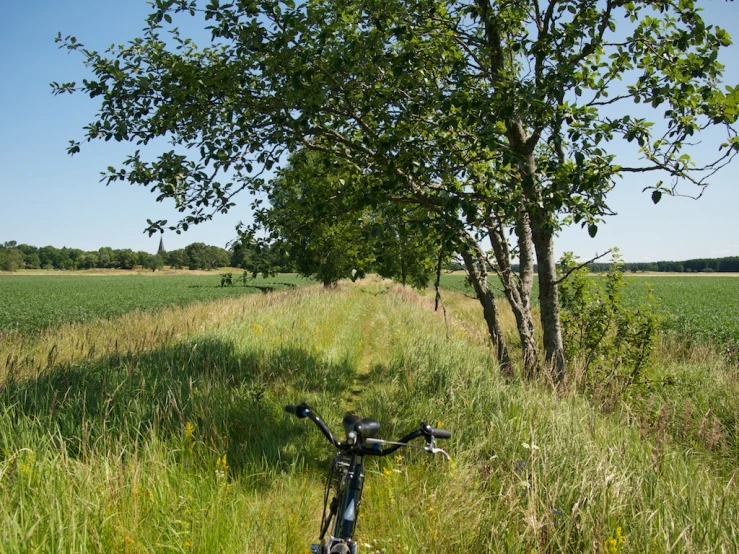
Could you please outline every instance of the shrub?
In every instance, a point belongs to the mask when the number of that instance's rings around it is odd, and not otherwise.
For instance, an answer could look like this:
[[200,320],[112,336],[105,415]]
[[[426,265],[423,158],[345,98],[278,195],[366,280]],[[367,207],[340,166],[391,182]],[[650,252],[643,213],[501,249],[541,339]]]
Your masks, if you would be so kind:
[[[562,283],[560,289],[561,313],[566,354],[575,369],[576,385],[607,400],[616,400],[627,387],[637,382],[650,361],[657,334],[659,319],[656,312],[656,303],[651,294],[645,302],[636,306],[627,302],[623,295],[625,284],[621,262],[616,253],[611,267],[605,277],[591,277],[586,267],[573,271]],[[571,254],[566,254],[560,262],[564,274],[578,262]]]

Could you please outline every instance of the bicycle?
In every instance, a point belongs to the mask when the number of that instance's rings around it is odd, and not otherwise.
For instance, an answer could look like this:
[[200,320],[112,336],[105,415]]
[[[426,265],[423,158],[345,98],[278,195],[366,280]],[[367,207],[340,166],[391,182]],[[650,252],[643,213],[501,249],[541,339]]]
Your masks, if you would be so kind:
[[[436,439],[447,439],[451,437],[450,431],[434,428],[421,421],[420,428],[409,433],[397,441],[387,441],[373,438],[380,429],[380,423],[374,419],[361,417],[348,413],[344,416],[342,424],[346,434],[346,442],[337,441],[325,423],[307,403],[296,405],[286,405],[285,410],[301,419],[306,418],[310,419],[337,450],[327,480],[319,540],[319,544],[310,545],[310,552],[316,554],[357,554],[357,545],[353,538],[357,522],[365,475],[364,456],[386,456],[405,446],[412,446],[420,448],[431,454],[442,454],[449,460],[449,455],[442,449],[436,447]],[[425,446],[413,445],[408,442],[423,436],[426,442]],[[332,533],[326,540],[326,534],[333,518],[334,522]],[[328,501],[332,485],[336,492],[329,506]]]

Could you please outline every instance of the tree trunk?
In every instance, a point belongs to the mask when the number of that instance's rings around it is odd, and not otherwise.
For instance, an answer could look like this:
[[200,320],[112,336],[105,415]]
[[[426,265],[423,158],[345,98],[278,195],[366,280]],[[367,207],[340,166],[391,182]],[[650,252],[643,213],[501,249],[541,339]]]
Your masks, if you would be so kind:
[[556,263],[553,246],[554,228],[552,219],[555,215],[542,208],[541,191],[536,181],[537,172],[533,146],[528,144],[522,124],[516,121],[511,130],[509,137],[521,156],[520,172],[522,189],[525,197],[525,206],[538,265],[540,313],[545,354],[545,365],[557,384],[563,383],[566,370],[559,305]]
[[545,360],[547,367],[551,372],[556,383],[560,384],[564,381],[566,366],[563,345],[561,320],[560,318],[556,263],[553,246],[553,231],[546,221],[542,222],[534,215],[532,219],[532,236],[538,263],[539,287],[539,294],[545,353]]
[[509,378],[513,376],[512,366],[507,348],[501,331],[498,312],[494,297],[488,286],[487,275],[483,262],[475,259],[468,250],[461,253],[468,273],[469,279],[482,306],[484,318],[487,324],[491,340],[496,350],[497,359],[500,365],[500,370],[504,377]]
[[[531,283],[533,280],[533,264],[529,258],[528,262],[522,258],[522,272],[527,281],[517,281],[512,268],[510,251],[505,236],[505,231],[500,221],[491,222],[488,228],[488,233],[498,266],[498,271],[504,288],[504,292],[515,317],[523,355],[524,374],[527,379],[531,379],[537,376],[539,371],[539,363],[533,322],[530,304]],[[529,241],[526,245],[521,245],[519,249],[531,251],[531,235],[522,232],[518,243]]]
[[534,252],[530,224],[528,215],[523,209],[519,209],[516,224],[516,233],[518,237],[519,253],[519,289],[522,305],[522,311],[525,315],[527,330],[533,349],[529,355],[534,355],[535,365],[530,366],[533,370],[527,377],[532,378],[536,377],[539,371],[538,358],[533,320],[531,298],[534,276]]

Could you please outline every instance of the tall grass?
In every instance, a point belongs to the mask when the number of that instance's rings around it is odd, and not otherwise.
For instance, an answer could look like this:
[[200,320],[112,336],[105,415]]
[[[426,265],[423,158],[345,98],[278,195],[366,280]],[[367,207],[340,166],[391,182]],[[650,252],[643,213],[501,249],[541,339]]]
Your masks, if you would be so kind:
[[[23,379],[35,376],[47,369],[110,358],[117,360],[132,360],[144,353],[181,342],[189,337],[230,324],[237,320],[248,320],[253,314],[274,303],[283,301],[283,291],[267,295],[250,295],[205,303],[200,302],[181,307],[172,307],[153,312],[131,312],[118,317],[83,323],[68,323],[37,333],[22,334],[18,333],[0,334],[0,387],[6,379]],[[290,297],[300,295],[302,291],[294,291]]]
[[[637,425],[624,425],[620,413],[603,414],[582,398],[501,381],[485,341],[469,337],[470,324],[448,313],[447,321],[413,293],[378,281],[327,292],[314,288],[251,299],[234,299],[218,304],[229,317],[167,339],[132,339],[125,356],[112,353],[54,358],[34,379],[9,379],[0,395],[0,552],[231,552],[302,553],[317,535],[325,474],[333,454],[314,426],[283,413],[283,404],[304,400],[316,407],[335,430],[346,408],[382,421],[381,437],[394,438],[425,420],[452,430],[453,438],[446,445],[454,464],[413,449],[400,450],[397,457],[370,462],[357,538],[364,552],[431,553],[506,552],[712,552],[738,549],[739,495],[731,467],[709,451],[689,449],[665,436],[646,432]],[[111,340],[115,332],[98,322],[88,329],[91,341],[98,330]],[[185,312],[172,310],[166,324],[176,327]]]

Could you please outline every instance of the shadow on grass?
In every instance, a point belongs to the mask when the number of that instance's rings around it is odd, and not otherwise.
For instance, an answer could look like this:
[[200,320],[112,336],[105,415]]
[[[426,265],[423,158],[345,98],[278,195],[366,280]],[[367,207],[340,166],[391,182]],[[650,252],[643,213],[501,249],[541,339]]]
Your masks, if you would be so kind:
[[247,288],[256,289],[262,292],[267,293],[277,290],[297,288],[298,285],[294,283],[284,282],[274,282],[268,285],[237,284],[230,285],[225,287],[219,284],[207,285],[200,284],[190,285],[186,288],[221,288],[238,289]]
[[182,461],[187,459],[210,469],[216,458],[226,452],[232,474],[285,467],[293,463],[306,442],[322,448],[306,460],[307,465],[325,469],[317,460],[326,459],[331,450],[314,427],[284,413],[283,405],[309,399],[339,397],[351,383],[355,369],[349,359],[333,364],[297,347],[258,351],[237,351],[231,342],[209,338],[166,347],[141,355],[127,354],[70,366],[53,368],[35,379],[17,383],[9,382],[0,395],[0,416],[7,413],[12,421],[10,435],[2,435],[17,446],[33,437],[60,436],[69,455],[82,459],[101,454],[135,452],[155,435]]

